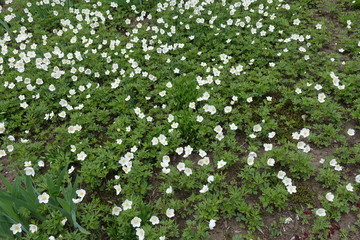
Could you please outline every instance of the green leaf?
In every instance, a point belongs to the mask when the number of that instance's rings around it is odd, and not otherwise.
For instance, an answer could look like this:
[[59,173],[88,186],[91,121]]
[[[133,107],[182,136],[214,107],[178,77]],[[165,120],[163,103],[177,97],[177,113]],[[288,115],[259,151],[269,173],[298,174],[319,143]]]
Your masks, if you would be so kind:
[[58,197],[59,198],[56,198],[58,202],[61,206],[63,210],[70,214],[71,210],[70,209],[70,204],[66,201],[65,200]]
[[2,181],[2,182],[5,186],[7,190],[11,192],[13,187],[7,179],[2,175],[0,175],[0,177]]

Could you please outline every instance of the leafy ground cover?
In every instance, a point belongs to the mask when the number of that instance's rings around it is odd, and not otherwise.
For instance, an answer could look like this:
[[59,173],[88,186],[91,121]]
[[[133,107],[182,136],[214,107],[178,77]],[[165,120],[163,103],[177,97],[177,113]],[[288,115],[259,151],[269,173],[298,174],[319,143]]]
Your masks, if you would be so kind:
[[0,2],[0,163],[1,179],[0,202],[0,239],[234,239],[360,239],[360,27],[360,2],[347,0],[167,0],[107,1],[45,0],[40,1],[8,0]]

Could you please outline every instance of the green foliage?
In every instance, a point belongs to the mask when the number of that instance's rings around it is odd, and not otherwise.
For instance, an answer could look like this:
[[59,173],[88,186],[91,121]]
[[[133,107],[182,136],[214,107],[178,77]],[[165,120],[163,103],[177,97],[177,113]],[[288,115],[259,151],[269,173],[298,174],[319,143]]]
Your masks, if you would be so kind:
[[[255,239],[266,231],[270,238],[281,238],[280,223],[274,221],[276,215],[296,214],[313,239],[327,238],[330,223],[337,222],[345,215],[357,211],[359,184],[360,145],[358,141],[360,112],[359,83],[359,1],[346,0],[332,1],[273,1],[261,0],[249,2],[223,1],[118,0],[96,1],[65,0],[61,1],[34,1],[18,0],[8,3],[0,0],[2,7],[0,15],[0,154],[2,183],[8,190],[0,190],[0,238],[48,239],[50,235],[58,239],[141,239],[139,231],[144,230],[146,239],[212,239],[220,230],[226,239]],[[10,184],[4,177],[9,169],[8,179],[31,163],[36,176],[17,176]],[[87,198],[80,203],[74,204],[80,186],[88,192]],[[50,195],[49,204],[40,204],[37,198],[44,191]],[[9,230],[14,223],[22,223],[22,232],[15,235]],[[351,227],[338,231],[345,240],[353,231]],[[326,208],[326,217],[318,217],[312,209]],[[29,231],[30,223],[40,228],[35,234]],[[329,201],[324,195],[331,190],[335,201]],[[132,201],[132,208],[124,209],[124,200]],[[165,215],[168,208],[175,210],[175,217]],[[209,230],[209,220],[217,220],[215,228]],[[114,206],[122,207],[118,216],[112,212]],[[264,217],[268,215],[273,223],[266,227]],[[141,219],[141,225],[131,224],[135,216]],[[158,225],[149,221],[154,215],[160,219]],[[329,165],[329,159],[336,159],[336,166]],[[217,165],[222,159],[224,166]]]

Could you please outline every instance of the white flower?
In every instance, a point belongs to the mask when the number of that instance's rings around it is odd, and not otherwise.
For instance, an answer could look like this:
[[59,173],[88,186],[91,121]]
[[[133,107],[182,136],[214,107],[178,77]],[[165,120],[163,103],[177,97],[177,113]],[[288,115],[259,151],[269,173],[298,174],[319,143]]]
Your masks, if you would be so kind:
[[71,166],[69,170],[68,168],[68,174],[70,174],[75,170],[74,166]]
[[57,89],[55,87],[52,83],[49,87],[49,90],[53,92],[54,91]]
[[13,233],[14,235],[18,233],[22,232],[22,224],[20,223],[16,224],[13,224],[10,229]]
[[274,137],[276,133],[274,131],[269,133],[268,134],[268,138],[273,138]]
[[280,170],[277,175],[277,176],[279,179],[283,179],[286,175],[286,172],[285,172],[281,170]]
[[184,157],[186,157],[190,155],[192,153],[193,149],[189,144],[188,146],[186,146],[184,150],[185,150],[185,154]]
[[199,152],[200,157],[205,157],[207,154],[204,150],[200,149]]
[[294,25],[299,25],[301,21],[299,19],[295,19],[293,22]]
[[303,150],[303,152],[308,153],[311,149],[309,145],[306,145]]
[[349,191],[353,192],[353,187],[351,183],[348,183],[346,186],[346,190]]
[[298,94],[301,94],[302,92],[303,91],[299,88],[296,88],[295,92]]
[[251,166],[252,165],[254,164],[254,157],[252,156],[248,156],[247,160],[247,164]]
[[45,165],[44,161],[40,160],[39,162],[38,160],[38,166],[40,167],[44,167]]
[[217,164],[217,168],[219,169],[225,166],[226,164],[226,162],[222,160],[220,160]]
[[328,192],[325,196],[328,201],[333,202],[334,198],[334,195],[330,192]]
[[145,231],[141,228],[136,228],[136,235],[138,236],[139,240],[143,240],[145,235]]
[[335,167],[337,164],[337,163],[336,159],[334,159],[330,160],[330,164],[329,162],[330,166],[331,166]]
[[326,216],[326,210],[322,208],[320,208],[316,210],[316,215],[320,216],[323,217],[321,216]]
[[203,185],[203,188],[198,192],[203,193],[204,193],[208,191],[209,190],[207,185]]
[[201,116],[197,116],[196,121],[198,122],[202,122],[204,118]]
[[24,102],[20,104],[20,107],[24,108],[25,110],[29,105],[25,102]]
[[287,186],[287,191],[291,194],[298,192],[296,190],[296,186],[290,185],[291,186]]
[[32,164],[32,162],[30,161],[25,161],[24,166],[26,167],[30,167]]
[[225,114],[226,113],[230,113],[232,111],[232,107],[230,106],[226,106],[224,109]]
[[267,161],[267,165],[272,166],[274,166],[275,162],[276,161],[272,158],[269,158]]
[[62,118],[65,118],[66,116],[66,112],[64,111],[61,112],[57,115]]
[[75,133],[76,130],[74,126],[69,126],[68,129],[68,133],[72,133],[70,134]]
[[0,158],[1,158],[7,155],[5,150],[0,150]]
[[192,174],[192,170],[190,168],[186,168],[185,167],[184,172],[187,176],[190,176]]
[[229,125],[231,130],[236,130],[239,128],[233,123],[232,123]]
[[5,148],[7,148],[8,152],[12,152],[14,150],[14,146],[13,145],[9,145]]
[[81,202],[82,200],[82,198],[76,198],[78,199],[73,198],[72,200],[74,204],[75,203],[76,204]]
[[253,129],[254,132],[260,132],[262,129],[262,127],[258,124],[254,126]]
[[[214,177],[215,176],[211,175],[207,178],[208,183],[210,183],[214,181]],[[360,176],[360,175],[359,174],[359,176]]]
[[294,220],[290,217],[289,217],[285,219],[284,223],[287,224],[293,221]]
[[166,191],[167,194],[171,194],[173,191],[172,186],[171,186],[167,188]]
[[152,141],[152,145],[157,145],[159,142],[158,138],[154,137],[153,138],[151,141]]
[[299,140],[301,135],[297,132],[293,132],[295,133],[292,133],[292,138],[295,140]]
[[25,170],[25,174],[29,176],[29,175],[34,176],[35,174],[35,172],[33,168],[31,167],[27,167],[23,170]]
[[83,199],[85,197],[86,193],[87,192],[83,189],[78,189],[80,190],[76,190],[76,194],[77,194],[79,198]]
[[185,163],[181,162],[177,164],[177,168],[180,172],[181,171],[185,170]]
[[216,134],[216,138],[219,140],[222,140],[224,137],[223,133],[221,131],[220,133]]
[[120,195],[118,194],[120,193],[122,189],[120,184],[116,185],[115,184],[114,188],[116,191],[116,195]]
[[132,208],[132,201],[126,199],[123,203],[122,206],[123,206],[123,210],[127,210]]
[[298,149],[302,149],[303,150],[304,149],[306,145],[305,142],[301,141],[297,143],[297,147]]
[[360,183],[360,174],[358,175],[356,175],[355,180],[356,183]]
[[4,122],[0,122],[0,134],[4,133],[5,131],[5,126]]
[[131,221],[131,225],[135,228],[136,227],[140,227],[141,223],[141,219],[138,217],[134,217]]
[[285,178],[281,181],[283,182],[285,186],[291,186],[292,184],[292,179],[287,177],[283,177]]
[[175,216],[174,211],[174,209],[169,209],[169,207],[166,211],[166,216],[169,218],[171,218]]
[[83,161],[87,156],[87,153],[86,155],[83,151],[78,154],[77,155],[77,160]]
[[216,224],[216,220],[212,219],[211,219],[209,223],[209,229],[212,230],[213,230]]
[[39,203],[46,203],[44,204],[48,203],[49,199],[50,196],[45,192],[43,193],[42,194],[38,196]]
[[29,230],[33,233],[37,232],[38,231],[38,227],[37,226],[33,224],[29,224]]
[[318,96],[318,101],[321,103],[325,102],[326,95],[323,93],[319,93]]
[[272,144],[265,144],[263,145],[265,150],[265,151],[269,151],[272,150],[273,146]]
[[122,210],[120,207],[116,206],[114,207],[113,207],[112,211],[112,215],[119,215]]
[[348,128],[347,133],[349,136],[354,136],[355,134],[355,130],[353,129],[349,129]]
[[300,135],[304,137],[305,138],[309,136],[310,134],[310,130],[306,128],[304,128],[300,131]]
[[337,171],[341,171],[342,170],[342,166],[338,165],[335,165],[334,169]]
[[67,218],[64,218],[61,222],[62,225],[64,226],[66,224],[67,220]]
[[76,146],[74,145],[69,146],[71,147],[71,152],[75,152],[76,150]]
[[217,133],[221,133],[223,129],[220,125],[217,125],[214,129],[215,132]]
[[159,224],[159,218],[157,216],[153,216],[150,218],[150,222],[154,225]]
[[183,153],[184,149],[181,147],[180,147],[176,149],[176,153],[179,155],[181,155]]

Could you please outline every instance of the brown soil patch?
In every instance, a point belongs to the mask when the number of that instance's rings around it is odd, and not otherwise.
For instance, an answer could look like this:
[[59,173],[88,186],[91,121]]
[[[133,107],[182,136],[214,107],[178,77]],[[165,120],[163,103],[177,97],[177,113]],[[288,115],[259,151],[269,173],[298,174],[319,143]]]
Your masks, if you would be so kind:
[[[0,159],[1,166],[0,169],[0,174],[6,178],[10,183],[13,183],[15,179],[16,175],[15,174],[15,170],[8,170],[8,166],[12,165],[11,164],[11,162],[9,160],[8,156],[6,156]],[[6,188],[1,179],[0,180],[0,189],[6,190]]]

